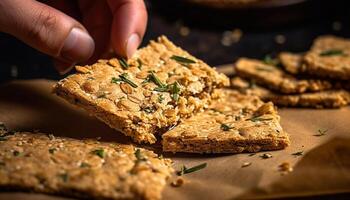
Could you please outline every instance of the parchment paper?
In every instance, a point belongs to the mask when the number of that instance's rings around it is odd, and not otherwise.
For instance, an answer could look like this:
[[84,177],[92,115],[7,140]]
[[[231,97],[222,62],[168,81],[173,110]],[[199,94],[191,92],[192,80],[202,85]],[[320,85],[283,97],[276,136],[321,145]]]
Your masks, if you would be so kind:
[[[326,109],[322,110],[293,108],[294,109],[281,108],[279,111],[283,128],[290,134],[292,145],[285,150],[268,152],[274,156],[266,160],[259,157],[264,153],[258,153],[252,156],[248,154],[224,155],[163,154],[165,156],[173,159],[175,169],[179,169],[182,163],[189,167],[205,162],[209,165],[206,169],[184,176],[186,182],[182,187],[176,188],[169,186],[164,190],[163,199],[265,199],[314,195],[345,193],[350,192],[350,133],[349,129],[350,115],[350,107],[339,109]],[[12,130],[38,130],[48,133],[77,138],[88,138],[101,137],[101,141],[113,141],[125,143],[131,142],[129,138],[125,137],[79,109],[73,106],[51,93],[51,88],[54,82],[46,80],[30,80],[26,81],[16,81],[0,85],[0,121],[4,122]],[[57,197],[39,194],[30,194],[15,192],[0,192],[0,199],[68,199],[61,197]],[[286,175],[282,175],[277,166],[285,161],[291,163],[294,170]],[[326,132],[324,136],[316,136],[319,129]],[[300,151],[305,153],[301,156],[295,156],[291,154]],[[252,162],[250,166],[242,168],[243,162]],[[159,146],[149,148],[159,151]]]

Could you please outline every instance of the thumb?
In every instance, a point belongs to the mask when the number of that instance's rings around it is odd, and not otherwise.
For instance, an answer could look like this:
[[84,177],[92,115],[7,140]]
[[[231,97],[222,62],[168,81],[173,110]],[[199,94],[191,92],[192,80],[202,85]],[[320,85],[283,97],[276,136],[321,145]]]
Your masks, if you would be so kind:
[[[87,60],[92,54],[94,50],[94,42],[93,40],[85,29],[81,24],[65,14],[53,8],[39,2],[32,0],[0,0],[0,31],[8,33],[16,37],[24,42],[40,51],[49,55],[63,62],[72,64]],[[61,72],[68,70],[61,66],[58,70]]]

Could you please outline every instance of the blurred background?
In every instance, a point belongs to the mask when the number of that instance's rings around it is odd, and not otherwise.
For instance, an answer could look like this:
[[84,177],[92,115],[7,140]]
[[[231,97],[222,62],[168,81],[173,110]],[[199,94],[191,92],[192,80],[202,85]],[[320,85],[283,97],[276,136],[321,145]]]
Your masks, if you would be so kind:
[[[350,38],[350,1],[335,0],[331,1],[323,0],[169,0],[165,1],[155,0],[146,0],[149,15],[148,28],[142,46],[146,44],[151,39],[163,34],[167,36],[175,43],[188,51],[195,56],[205,61],[210,65],[214,66],[232,63],[239,57],[262,58],[267,55],[274,56],[281,51],[301,52],[308,50],[314,38],[324,34],[331,34]],[[57,79],[62,78],[54,69],[50,58],[36,51],[8,35],[0,33],[0,81],[5,81],[13,79],[25,79],[40,78]]]

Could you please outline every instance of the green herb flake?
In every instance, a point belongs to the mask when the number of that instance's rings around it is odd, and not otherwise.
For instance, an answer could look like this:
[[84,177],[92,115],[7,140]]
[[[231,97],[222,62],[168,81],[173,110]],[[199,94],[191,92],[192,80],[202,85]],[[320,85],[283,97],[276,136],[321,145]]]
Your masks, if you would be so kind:
[[255,153],[251,153],[247,155],[250,157],[251,157],[257,154]]
[[140,69],[141,70],[143,65],[142,61],[140,61],[142,60],[138,58],[137,60],[138,66],[137,65],[138,69]]
[[136,149],[134,153],[135,157],[136,157],[136,161],[134,162],[138,163],[142,161],[146,161],[146,157],[145,159],[142,154],[140,149]]
[[100,158],[104,158],[105,154],[104,149],[95,149],[97,150],[93,150],[92,153],[100,157]]
[[63,182],[67,182],[68,181],[68,177],[69,178],[67,173],[65,173],[57,175],[62,179]]
[[191,64],[196,63],[195,61],[188,58],[187,58],[180,56],[174,55],[169,58],[172,59],[181,64],[187,66],[187,64]]
[[318,137],[326,135],[326,134],[328,131],[328,129],[323,129],[325,130],[319,129],[318,130],[318,134],[312,135]]
[[147,113],[147,114],[151,114],[155,112],[156,111],[154,107],[152,106],[148,106],[141,109],[141,110]]
[[119,78],[113,77],[112,76],[111,83],[120,84],[118,83],[123,82],[127,83],[134,88],[137,88],[138,86],[137,84],[133,82],[128,78],[128,74],[126,73],[124,73],[120,75],[119,74]]
[[15,150],[13,151],[13,155],[17,157],[18,156],[21,154],[19,151]]
[[80,168],[86,168],[91,167],[91,165],[85,162],[83,162],[80,164]]
[[290,155],[297,156],[301,156],[305,153],[303,151],[299,151],[294,153],[293,153]]
[[162,87],[166,87],[166,85],[162,83],[158,77],[157,77],[153,71],[151,71],[149,75],[149,80],[154,82],[157,86]]
[[271,118],[262,118],[259,116],[257,117],[253,117],[246,120],[246,121],[249,120],[253,122],[264,121],[269,121],[273,119]]
[[220,130],[227,131],[228,131],[234,127],[232,127],[226,124],[221,124],[220,128],[222,129]]
[[182,176],[182,175],[190,173],[203,169],[207,167],[207,163],[203,163],[201,164],[200,164],[196,166],[189,168],[187,168],[184,164],[181,168],[177,173],[178,176]]
[[173,100],[178,101],[181,90],[180,85],[177,81],[175,82],[167,85],[161,86],[154,88],[154,91],[161,92],[168,92],[170,93]]
[[51,148],[48,150],[50,154],[54,154],[55,150],[56,151],[58,150],[55,148]]
[[163,94],[159,94],[158,97],[158,102],[161,103],[163,102],[165,98],[164,98]]
[[50,140],[54,140],[55,138],[56,137],[52,134],[49,134],[47,135]]
[[273,157],[272,154],[268,153],[265,153],[260,156],[262,159],[268,159]]
[[273,59],[270,55],[266,55],[263,60],[264,63],[268,65],[277,66],[279,63],[278,59]]
[[120,58],[122,59],[118,59],[119,63],[122,67],[124,69],[128,69],[129,67],[128,63],[127,62],[124,58]]
[[325,56],[337,56],[344,55],[344,56],[347,54],[344,54],[343,50],[335,49],[330,49],[332,50],[327,50],[320,53],[319,55],[324,57]]
[[6,141],[8,139],[4,137],[6,136],[0,136],[0,141]]

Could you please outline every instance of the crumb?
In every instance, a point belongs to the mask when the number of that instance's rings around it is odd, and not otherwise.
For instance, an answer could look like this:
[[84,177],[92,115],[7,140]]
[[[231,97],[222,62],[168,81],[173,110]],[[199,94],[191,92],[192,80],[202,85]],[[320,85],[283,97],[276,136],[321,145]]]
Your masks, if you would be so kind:
[[334,21],[332,24],[332,29],[335,31],[340,31],[342,28],[342,23],[338,21]]
[[221,44],[224,46],[230,46],[234,43],[235,43],[239,42],[243,34],[243,32],[239,29],[235,29],[231,31],[227,31],[223,32],[221,40]]
[[179,34],[182,36],[184,36],[184,37],[189,35],[190,31],[190,29],[189,28],[185,26],[181,26],[179,30]]
[[241,167],[243,168],[246,167],[250,166],[252,163],[250,162],[244,162]]
[[292,168],[290,163],[288,162],[284,162],[282,163],[278,166],[279,170],[281,173],[281,175],[284,175],[288,173],[293,171],[293,168]]
[[286,41],[286,37],[283,35],[276,35],[275,38],[275,42],[278,44],[284,44]]
[[172,182],[171,181],[171,186],[175,187],[179,187],[183,185],[185,181],[184,180],[182,177],[178,177],[177,179]]

